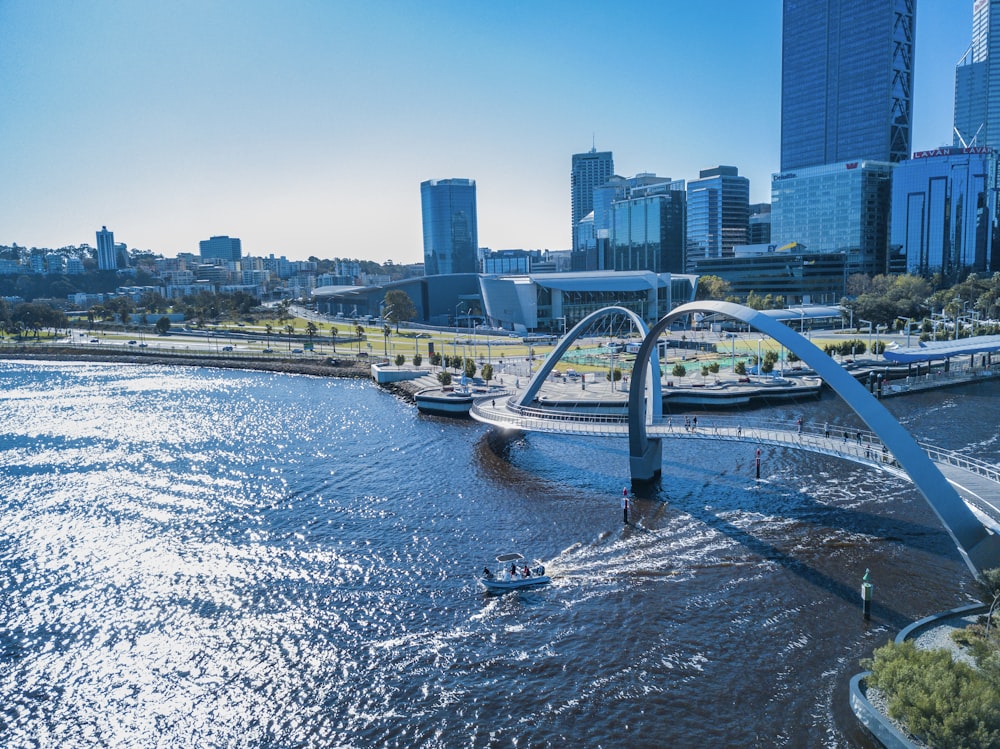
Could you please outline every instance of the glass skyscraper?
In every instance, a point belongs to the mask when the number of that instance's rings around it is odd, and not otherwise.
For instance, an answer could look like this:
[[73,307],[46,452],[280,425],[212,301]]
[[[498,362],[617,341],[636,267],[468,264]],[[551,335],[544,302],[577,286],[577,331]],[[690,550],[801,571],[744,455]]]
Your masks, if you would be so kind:
[[685,209],[684,182],[672,180],[630,190],[630,197],[611,203],[610,237],[603,265],[605,270],[626,271],[651,271],[655,273],[684,273]]
[[987,146],[1000,149],[1000,48],[993,50],[994,42],[1000,46],[1000,0],[976,0],[973,9],[973,32],[971,45],[956,68],[955,89],[954,145],[960,147]]
[[738,168],[730,166],[721,166],[700,171],[699,179],[687,182],[687,226],[686,267],[689,272],[693,272],[697,260],[701,258],[718,258],[732,255],[734,246],[747,243],[749,208],[749,179],[738,175]]
[[911,138],[913,64],[916,0],[783,0],[781,135],[781,171],[785,171],[854,159],[899,162],[909,157]]
[[453,179],[429,180],[421,183],[421,197],[425,274],[432,275],[478,272],[478,236],[475,180],[455,178]]
[[956,280],[968,272],[995,272],[1000,270],[1000,254],[997,241],[997,208],[998,162],[996,152],[987,146],[964,148],[945,148],[915,153],[914,158],[896,167],[893,178],[890,250],[893,257],[898,257],[899,270],[926,276],[940,272],[947,280]]
[[577,226],[581,220],[594,210],[594,190],[606,184],[613,175],[614,169],[612,152],[599,152],[593,147],[589,152],[572,155],[571,182],[571,249],[578,249]]
[[811,252],[846,252],[846,270],[848,274],[861,273],[872,275],[886,272],[889,216],[893,163],[872,161],[850,161],[783,172],[772,176],[771,241],[780,246],[798,243]]

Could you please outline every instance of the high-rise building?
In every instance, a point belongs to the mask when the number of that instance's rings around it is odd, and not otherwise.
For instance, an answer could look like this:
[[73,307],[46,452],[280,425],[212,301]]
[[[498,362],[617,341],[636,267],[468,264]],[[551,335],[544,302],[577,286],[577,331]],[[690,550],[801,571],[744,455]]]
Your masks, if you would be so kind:
[[916,0],[783,0],[781,135],[781,171],[786,171],[856,159],[897,163],[909,157],[911,138],[913,63]]
[[240,239],[223,235],[221,236],[212,236],[209,240],[200,240],[200,255],[203,260],[218,259],[236,262],[240,261],[242,256]]
[[117,253],[114,242],[114,236],[113,232],[109,231],[106,226],[102,226],[102,230],[96,233],[97,247],[97,258],[99,270],[115,270],[118,268]]
[[758,203],[749,205],[748,240],[748,244],[753,245],[766,245],[771,243],[771,203]]
[[1000,0],[976,0],[973,6],[973,29],[971,45],[956,67],[954,125],[954,145],[960,147],[986,146],[1000,149]]
[[611,203],[610,222],[610,236],[601,269],[620,271],[650,271],[656,273],[684,273],[685,215],[685,193],[683,180],[672,180],[651,175],[639,175],[627,181],[628,189],[625,198]]
[[771,228],[772,242],[780,247],[795,243],[812,252],[846,252],[846,273],[875,274],[887,273],[888,228],[893,164],[886,162],[864,161],[850,161],[779,173],[772,176]]
[[427,180],[421,183],[421,197],[425,274],[432,275],[478,272],[478,240],[476,194],[476,184],[474,180],[462,178]]
[[571,249],[578,249],[577,228],[580,221],[594,210],[594,190],[604,185],[613,175],[614,171],[612,151],[599,152],[593,147],[588,153],[572,154],[571,183]]
[[703,258],[716,258],[733,255],[733,246],[746,244],[749,212],[749,179],[739,176],[737,167],[720,166],[700,171],[699,179],[687,182],[687,220],[686,269],[692,273],[697,260]]
[[893,173],[890,251],[890,270],[928,276],[939,273],[952,282],[970,272],[1000,272],[1000,247],[997,215],[998,161],[997,152],[985,145],[965,148],[944,148],[914,153],[912,159],[897,166]]

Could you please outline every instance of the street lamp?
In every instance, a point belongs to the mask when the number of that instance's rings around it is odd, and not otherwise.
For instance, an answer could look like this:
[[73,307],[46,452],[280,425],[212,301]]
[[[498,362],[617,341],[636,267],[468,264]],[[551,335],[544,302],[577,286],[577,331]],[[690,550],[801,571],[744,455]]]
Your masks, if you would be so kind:
[[897,316],[897,320],[905,321],[906,325],[906,330],[907,340],[906,345],[908,349],[910,345],[910,337],[911,327],[913,320],[911,317]]
[[859,323],[864,324],[868,326],[868,351],[871,352],[871,343],[873,322],[859,318]]

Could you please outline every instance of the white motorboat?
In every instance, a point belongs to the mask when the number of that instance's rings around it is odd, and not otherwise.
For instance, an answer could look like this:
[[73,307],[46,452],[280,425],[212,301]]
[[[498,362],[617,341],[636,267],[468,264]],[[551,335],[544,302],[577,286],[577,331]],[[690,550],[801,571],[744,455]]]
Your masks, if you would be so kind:
[[552,580],[545,573],[544,567],[536,561],[536,566],[530,568],[524,561],[524,557],[518,553],[509,553],[496,556],[497,567],[493,570],[486,566],[478,578],[480,582],[489,592],[500,593],[548,584]]

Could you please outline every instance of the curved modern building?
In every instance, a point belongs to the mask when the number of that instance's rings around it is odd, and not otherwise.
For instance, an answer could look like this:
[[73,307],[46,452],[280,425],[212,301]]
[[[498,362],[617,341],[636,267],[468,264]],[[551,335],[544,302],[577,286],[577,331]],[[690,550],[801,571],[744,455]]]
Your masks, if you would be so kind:
[[475,273],[478,269],[478,239],[476,193],[476,184],[473,179],[452,179],[430,180],[421,183],[421,197],[425,274],[429,276],[456,273]]

